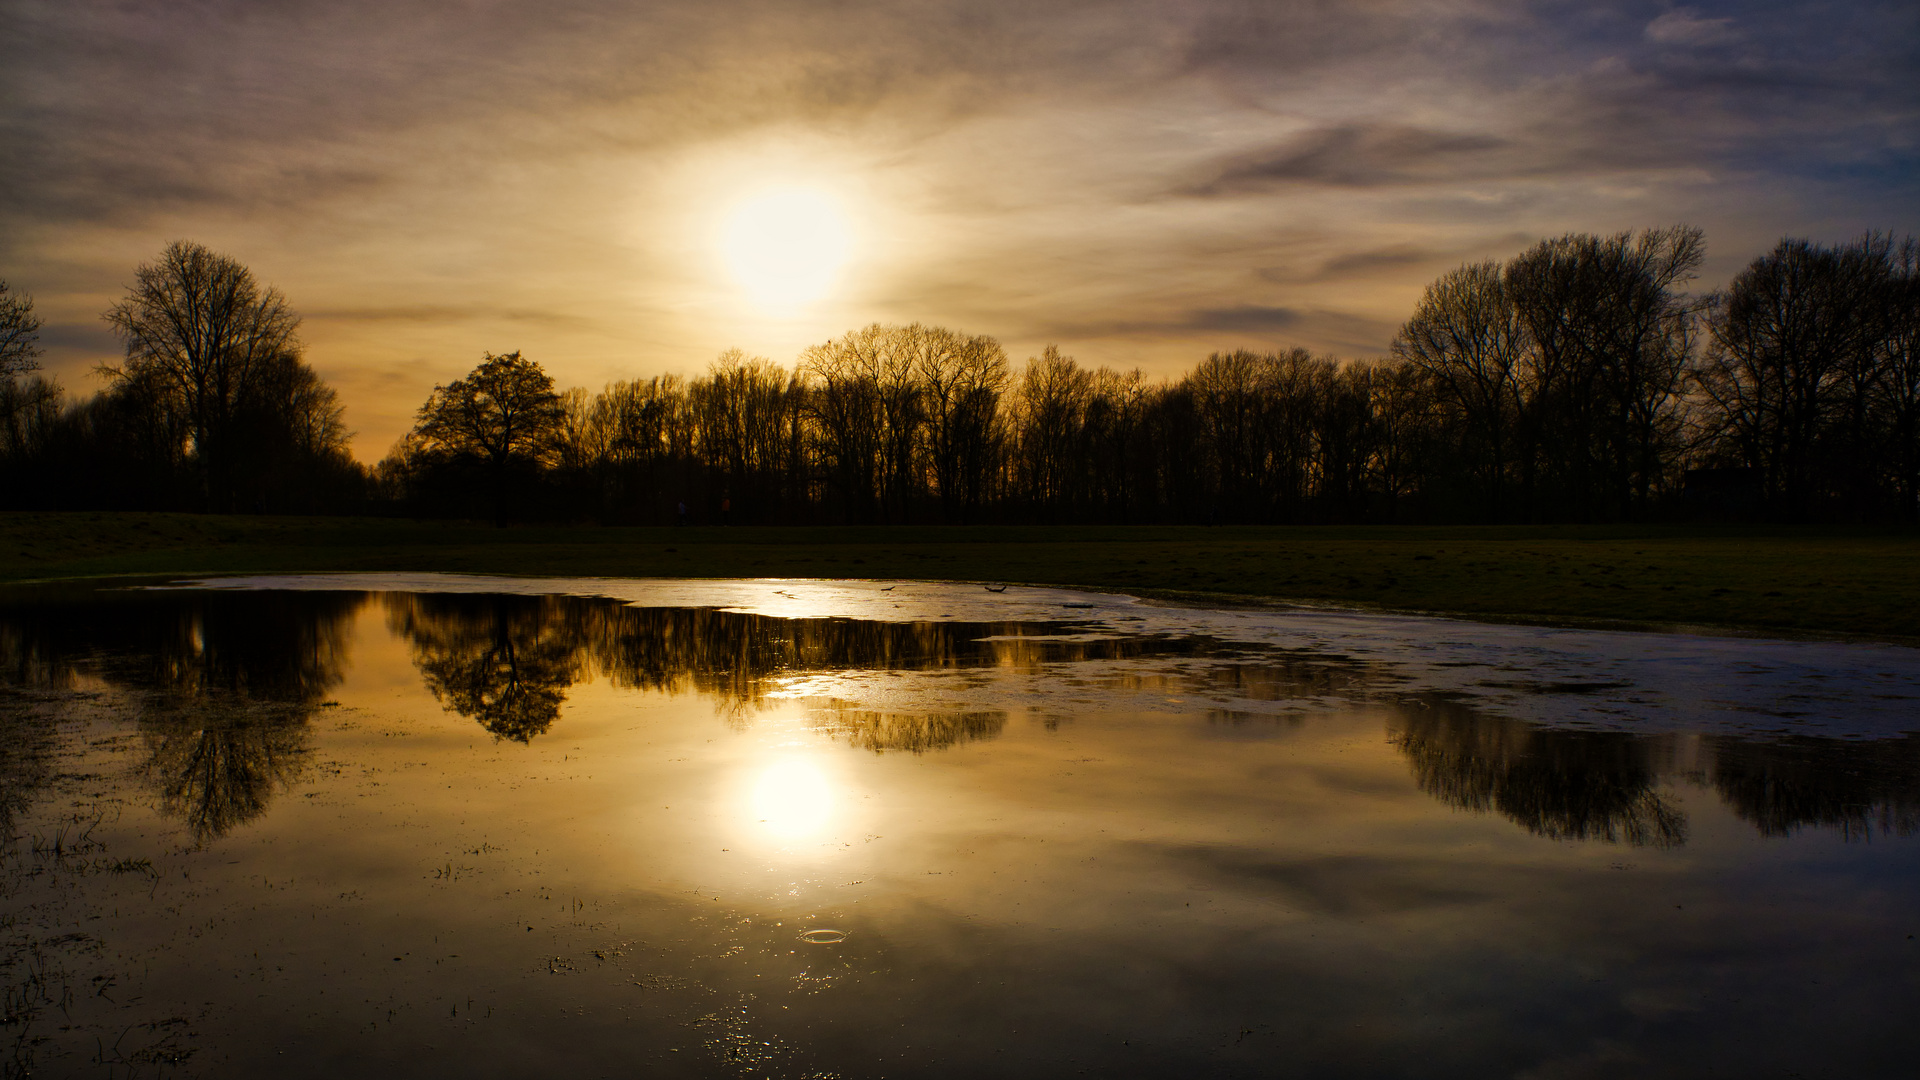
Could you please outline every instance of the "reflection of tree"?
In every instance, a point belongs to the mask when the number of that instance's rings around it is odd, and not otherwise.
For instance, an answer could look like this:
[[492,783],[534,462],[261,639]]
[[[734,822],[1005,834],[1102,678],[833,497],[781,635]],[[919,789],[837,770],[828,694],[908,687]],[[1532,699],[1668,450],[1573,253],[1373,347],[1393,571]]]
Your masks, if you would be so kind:
[[186,821],[197,843],[217,838],[264,813],[274,794],[293,783],[309,750],[308,720],[328,691],[340,681],[346,662],[348,621],[366,599],[359,594],[266,592],[190,594],[171,619],[157,620],[153,647],[142,655],[113,658],[107,668],[151,694],[140,724],[151,754],[144,770],[159,786],[163,808]]
[[580,624],[581,604],[564,597],[548,597],[390,594],[387,598],[389,623],[412,644],[414,661],[426,678],[427,687],[446,709],[474,719],[495,736],[525,743],[546,731],[557,716],[582,665],[586,638]]
[[27,685],[55,689],[69,685],[77,669],[90,668],[115,687],[133,692],[141,707],[139,725],[151,754],[142,771],[157,786],[164,810],[185,820],[198,843],[215,838],[264,812],[273,796],[296,776],[308,743],[306,723],[329,689],[339,682],[346,662],[347,623],[366,598],[360,594],[265,592],[92,592],[43,603],[13,606],[0,615],[0,666]]
[[1097,637],[1064,635],[1062,626],[1042,624],[935,622],[893,623],[843,619],[790,619],[709,609],[599,607],[588,621],[596,665],[619,685],[673,692],[692,690],[755,703],[766,691],[769,677],[787,673],[851,670],[929,670],[987,668],[1032,670],[1046,663],[1120,659],[1152,655],[1186,655],[1208,646],[1197,639]]
[[[618,686],[671,693],[696,692],[715,697],[722,712],[732,714],[761,703],[773,677],[784,674],[841,670],[927,670],[995,667],[1029,671],[1045,663],[1189,654],[1214,647],[1204,640],[1067,634],[1068,627],[1048,624],[888,623],[842,619],[789,619],[700,608],[636,608],[612,601],[560,596],[390,595],[387,599],[390,624],[413,645],[413,656],[434,695],[449,709],[474,718],[499,736],[526,742],[553,723],[572,683],[597,671]],[[988,738],[1000,728],[976,717],[956,728],[956,739]],[[917,740],[901,731],[881,738],[872,748],[907,748]],[[927,716],[923,747],[940,744],[940,718]],[[905,717],[888,723],[891,732]]]
[[1447,703],[1403,709],[1390,726],[1390,738],[1407,757],[1420,789],[1449,805],[1479,811],[1497,811],[1536,834],[1555,839],[1600,840],[1666,848],[1684,844],[1688,827],[1684,814],[1654,789],[1658,781],[1645,741],[1627,734],[1554,730],[1486,716]]
[[1711,783],[1726,804],[1766,836],[1787,836],[1808,825],[1835,828],[1848,838],[1870,837],[1876,828],[1883,834],[1910,836],[1920,832],[1920,736],[1909,735],[1898,739],[1858,741],[1796,737],[1766,742],[1732,738],[1712,739]]
[[917,754],[974,741],[990,740],[1002,734],[1008,719],[1004,711],[932,713],[926,712],[897,713],[862,709],[836,699],[830,699],[812,712],[811,719],[816,729],[846,740],[851,745],[879,753],[889,750],[903,750]]
[[197,843],[217,838],[264,813],[274,795],[294,782],[309,751],[308,704],[291,708],[264,708],[257,702],[222,703],[200,702],[191,707],[143,716],[142,725],[150,753],[144,770],[159,786],[164,811],[186,821]]
[[31,700],[11,686],[0,685],[0,847],[13,837],[17,817],[32,805],[37,793],[49,778],[53,756],[57,746],[56,726],[45,716],[36,714]]

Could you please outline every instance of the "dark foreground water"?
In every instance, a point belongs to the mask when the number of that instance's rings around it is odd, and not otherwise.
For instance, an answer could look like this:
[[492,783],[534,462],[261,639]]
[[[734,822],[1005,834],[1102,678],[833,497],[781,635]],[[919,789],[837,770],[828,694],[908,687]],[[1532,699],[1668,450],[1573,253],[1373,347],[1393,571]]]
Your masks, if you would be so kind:
[[[0,952],[6,1076],[692,1076],[1911,1077],[1920,1066],[1920,738],[1881,726],[1877,737],[1737,733],[1699,718],[1636,734],[1631,683],[1531,679],[1511,662],[1483,696],[1435,689],[1385,663],[1195,635],[1088,628],[1069,599],[1051,620],[965,621],[938,595],[883,622],[476,592],[123,591],[15,596],[0,613]],[[1520,720],[1525,698],[1586,701],[1604,692],[1622,731]],[[1862,709],[1899,719],[1917,691],[1898,671],[1859,691]]]

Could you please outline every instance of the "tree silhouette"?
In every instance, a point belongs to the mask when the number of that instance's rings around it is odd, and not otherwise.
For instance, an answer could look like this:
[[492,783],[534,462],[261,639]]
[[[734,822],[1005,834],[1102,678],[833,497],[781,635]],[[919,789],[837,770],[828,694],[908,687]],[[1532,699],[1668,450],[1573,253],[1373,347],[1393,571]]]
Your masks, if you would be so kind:
[[34,314],[32,296],[12,291],[4,280],[0,280],[0,381],[8,381],[21,374],[38,368],[35,358],[39,353],[37,340],[42,321]]
[[943,520],[964,523],[977,514],[991,479],[994,454],[1002,437],[997,420],[1000,400],[1011,380],[1004,349],[991,337],[964,335],[944,328],[915,325],[905,328],[915,374],[922,387],[926,448],[931,481],[941,503]]
[[1829,247],[1787,239],[1749,265],[1713,301],[1706,321],[1711,340],[1699,381],[1712,406],[1710,433],[1718,438],[1723,457],[1759,471],[1769,500],[1785,516],[1806,521],[1828,516],[1836,506],[1851,516],[1869,516],[1886,487],[1906,517],[1920,507],[1920,361],[1915,355],[1916,324],[1920,322],[1920,255],[1911,239],[1897,246],[1888,236],[1869,236],[1851,244]]
[[260,287],[249,270],[238,262],[193,242],[177,241],[168,245],[155,263],[140,265],[126,297],[109,308],[105,318],[126,344],[125,366],[106,371],[115,382],[152,377],[178,396],[186,417],[208,507],[231,510],[233,502],[232,472],[246,451],[235,430],[237,419],[261,390],[260,383],[285,366],[298,363],[299,343],[295,335],[300,320],[277,289]]
[[1486,513],[1496,520],[1502,517],[1509,470],[1512,466],[1515,418],[1523,392],[1521,367],[1524,351],[1524,331],[1499,265],[1491,262],[1460,267],[1430,285],[1393,346],[1395,356],[1419,369],[1437,391],[1442,407],[1454,412],[1470,458],[1477,462]]
[[515,352],[502,355],[486,353],[481,364],[463,378],[436,388],[419,411],[415,431],[421,451],[456,462],[474,461],[486,470],[496,523],[505,526],[510,510],[510,480],[515,469],[537,470],[551,462],[567,420],[567,412],[550,376],[536,363]]

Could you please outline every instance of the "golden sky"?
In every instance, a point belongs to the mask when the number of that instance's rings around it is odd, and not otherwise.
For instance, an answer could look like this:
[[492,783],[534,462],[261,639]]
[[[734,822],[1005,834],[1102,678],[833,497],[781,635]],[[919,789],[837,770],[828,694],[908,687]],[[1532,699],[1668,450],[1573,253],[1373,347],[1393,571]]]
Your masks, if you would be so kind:
[[[98,387],[88,370],[118,354],[98,315],[168,240],[193,239],[242,260],[302,312],[309,361],[343,393],[360,458],[379,458],[433,386],[467,372],[485,351],[522,350],[570,386],[670,372],[694,374],[730,346],[790,363],[801,348],[871,321],[934,323],[1001,338],[1017,362],[1052,341],[1084,362],[1173,374],[1218,348],[1302,346],[1356,358],[1381,354],[1427,280],[1463,261],[1503,257],[1544,236],[1688,222],[1707,229],[1711,257],[1700,288],[1713,288],[1784,234],[1840,241],[1870,228],[1920,232],[1920,17],[1909,3],[1668,5],[1652,3],[1193,2],[610,0],[363,2],[0,0],[11,43],[0,86],[0,277],[36,297],[48,367],[73,391]],[[798,243],[841,255],[812,266],[812,298],[771,304],[738,237],[781,231],[780,220],[807,220]]]

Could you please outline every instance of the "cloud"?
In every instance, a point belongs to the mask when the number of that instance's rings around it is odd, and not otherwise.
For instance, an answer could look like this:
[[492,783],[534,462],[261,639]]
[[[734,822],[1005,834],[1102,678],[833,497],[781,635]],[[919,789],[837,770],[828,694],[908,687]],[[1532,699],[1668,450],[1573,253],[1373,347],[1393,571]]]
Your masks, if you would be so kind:
[[1046,342],[1073,342],[1085,354],[1081,359],[1095,366],[1108,362],[1099,354],[1122,342],[1193,343],[1181,357],[1179,371],[1210,351],[1240,347],[1263,349],[1299,346],[1349,357],[1366,357],[1382,353],[1398,328],[1397,321],[1390,322],[1348,311],[1249,303],[1225,307],[1177,308],[1158,315],[1065,321],[1026,327],[1023,336]]
[[[524,346],[565,382],[698,369],[728,344],[788,359],[792,340],[821,339],[868,321],[941,321],[1014,340],[1075,340],[1085,359],[1169,373],[1234,340],[1368,354],[1382,347],[1428,273],[1464,258],[1504,257],[1533,237],[1694,220],[1735,266],[1784,232],[1840,239],[1870,227],[1920,232],[1909,165],[1920,131],[1920,9],[1897,0],[1858,0],[1809,20],[1802,5],[1760,0],[1737,11],[1615,2],[1520,7],[1491,0],[1111,0],[1044,4],[1025,0],[700,0],[499,2],[346,0],[0,0],[12,47],[0,80],[0,274],[75,324],[113,299],[135,263],[182,236],[243,259],[305,312],[311,359],[325,370],[367,372],[419,362],[422,386],[469,366],[481,349]],[[794,160],[845,180],[871,218],[870,249],[831,320],[783,330],[732,304],[728,282],[708,270],[703,215],[733,186],[774,180]],[[405,418],[365,376],[341,385],[363,442],[382,449]],[[68,352],[98,349],[76,330]]]
[[1307,263],[1262,267],[1257,270],[1257,276],[1263,281],[1287,285],[1369,278],[1396,273],[1445,261],[1449,256],[1442,251],[1416,246],[1396,245],[1391,247],[1362,250]]
[[1234,156],[1218,166],[1210,177],[1179,189],[1179,193],[1197,196],[1233,195],[1294,184],[1364,187],[1410,182],[1424,175],[1455,168],[1479,156],[1510,145],[1504,139],[1481,134],[1436,131],[1400,125],[1355,123],[1323,128],[1299,135],[1276,147]]
[[1201,309],[1189,313],[1175,324],[1181,329],[1205,331],[1240,331],[1263,333],[1290,328],[1298,325],[1303,317],[1301,312],[1291,308],[1248,304],[1224,308]]
[[555,328],[585,329],[594,325],[593,321],[561,312],[532,308],[498,307],[479,304],[415,304],[398,306],[329,307],[312,309],[302,313],[305,320],[357,323],[378,323],[389,322],[443,325],[450,323],[522,323]]
[[123,352],[123,342],[104,325],[83,323],[47,323],[39,331],[38,344],[49,351],[56,350],[87,355],[105,354],[118,355]]
[[1735,41],[1739,35],[1733,28],[1734,19],[1730,17],[1702,18],[1683,7],[1662,14],[1647,24],[1643,33],[1647,40],[1663,45],[1708,45]]

